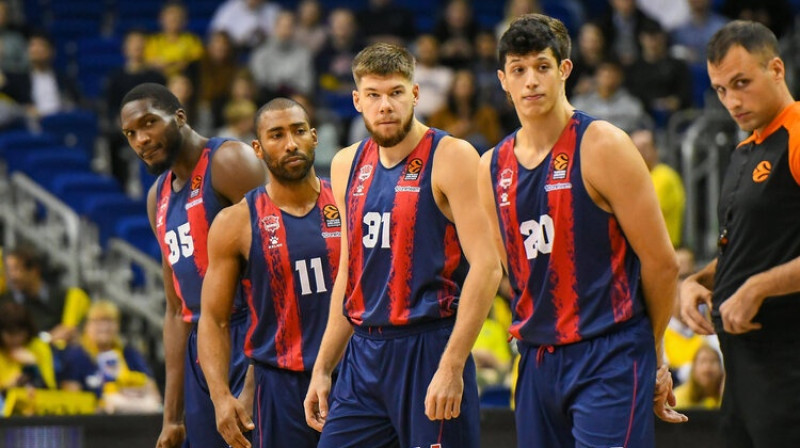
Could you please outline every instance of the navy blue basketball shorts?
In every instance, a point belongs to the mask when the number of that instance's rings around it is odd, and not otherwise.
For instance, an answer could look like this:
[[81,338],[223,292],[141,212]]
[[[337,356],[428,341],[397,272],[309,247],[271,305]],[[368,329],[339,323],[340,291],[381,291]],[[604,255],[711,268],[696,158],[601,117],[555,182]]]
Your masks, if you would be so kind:
[[643,448],[654,447],[654,425],[653,400],[656,366],[654,341],[651,324],[647,318],[640,318],[611,333],[572,344],[560,346],[535,346],[520,344],[521,357],[515,397],[518,447],[538,447],[614,448],[620,447]]
[[337,381],[329,398],[330,410],[322,431],[319,448],[369,447],[374,448],[402,447],[407,448],[479,448],[480,416],[475,367],[471,356],[464,369],[464,390],[459,418],[431,422],[426,416],[424,402],[429,384],[438,366],[442,354],[452,331],[453,318],[410,328],[356,329],[346,350]]
[[311,377],[311,372],[296,372],[256,363],[254,364],[255,386],[253,417],[255,425],[252,439],[254,448],[315,448],[318,443],[320,434],[306,424],[303,403]]
[[[186,440],[185,447],[219,448],[227,448],[228,445],[217,431],[214,409],[209,393],[207,383],[199,363],[197,344],[197,326],[195,325],[190,333],[185,360],[184,383],[184,397]],[[238,396],[242,389],[247,369],[250,363],[249,359],[244,355],[244,342],[249,323],[248,317],[236,316],[232,317],[230,330],[231,344],[231,358],[229,368],[229,385],[234,396]]]

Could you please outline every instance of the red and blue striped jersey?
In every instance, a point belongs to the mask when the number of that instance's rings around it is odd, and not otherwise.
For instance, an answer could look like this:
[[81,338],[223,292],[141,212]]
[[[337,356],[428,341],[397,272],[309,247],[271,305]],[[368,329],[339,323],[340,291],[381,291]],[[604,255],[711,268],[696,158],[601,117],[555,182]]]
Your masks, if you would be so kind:
[[229,139],[219,138],[210,138],[187,183],[178,191],[173,191],[172,184],[174,176],[171,170],[161,175],[157,181],[156,232],[163,256],[172,268],[175,290],[182,303],[182,313],[184,321],[196,323],[200,317],[201,287],[208,265],[207,238],[211,222],[224,206],[213,189],[211,175],[211,161],[218,148]]
[[492,157],[491,172],[500,229],[505,246],[513,295],[512,305],[513,323],[510,332],[516,338],[534,345],[558,345],[571,343],[601,335],[618,325],[644,312],[640,278],[640,262],[623,233],[614,215],[599,208],[590,197],[582,180],[580,150],[583,134],[594,118],[576,110],[547,157],[536,167],[530,170],[520,165],[515,155],[515,133],[507,137],[497,145]]
[[343,312],[354,325],[373,326],[401,326],[446,318],[455,315],[460,288],[453,276],[463,256],[454,225],[441,211],[435,201],[431,184],[432,168],[435,150],[441,138],[446,135],[443,131],[429,129],[414,150],[403,161],[388,169],[380,163],[378,145],[370,138],[361,143],[355,155],[346,191],[347,223],[349,256],[348,279]]
[[321,179],[320,194],[315,207],[305,216],[299,217],[281,211],[270,199],[264,186],[251,191],[245,197],[250,210],[252,239],[244,280],[245,295],[250,317],[250,324],[245,341],[244,354],[257,362],[292,371],[310,371],[313,366],[327,322],[332,288],[339,264],[341,219],[332,194],[329,181]]

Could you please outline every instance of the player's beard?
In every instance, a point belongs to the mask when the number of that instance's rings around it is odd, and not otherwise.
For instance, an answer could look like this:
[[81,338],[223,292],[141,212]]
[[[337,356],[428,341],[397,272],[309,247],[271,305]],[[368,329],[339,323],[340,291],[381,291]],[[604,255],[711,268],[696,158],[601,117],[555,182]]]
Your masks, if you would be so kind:
[[[276,161],[269,159],[265,160],[273,180],[274,179],[288,183],[294,183],[299,182],[306,178],[314,163],[315,155],[313,151],[308,155],[297,151],[287,155]],[[291,158],[302,157],[305,163],[303,166],[292,169],[285,168],[285,160]]]
[[145,163],[146,168],[149,173],[153,175],[158,176],[170,169],[177,158],[181,144],[182,139],[177,124],[173,121],[165,133],[165,139],[166,141],[164,149],[165,155],[165,160],[151,164]]
[[388,148],[394,147],[402,141],[403,141],[410,131],[413,123],[414,116],[413,109],[411,113],[398,131],[392,135],[383,135],[379,134],[375,131],[364,116],[364,123],[373,140],[381,147]]

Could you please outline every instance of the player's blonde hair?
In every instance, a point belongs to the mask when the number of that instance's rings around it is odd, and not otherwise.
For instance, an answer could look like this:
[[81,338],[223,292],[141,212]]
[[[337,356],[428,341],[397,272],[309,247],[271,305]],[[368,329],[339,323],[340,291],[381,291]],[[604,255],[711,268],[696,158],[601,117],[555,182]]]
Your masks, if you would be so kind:
[[352,64],[352,71],[355,82],[358,84],[363,76],[370,75],[389,76],[387,75],[400,74],[410,82],[413,82],[415,62],[413,55],[406,49],[397,45],[386,43],[376,43],[361,50],[356,56]]

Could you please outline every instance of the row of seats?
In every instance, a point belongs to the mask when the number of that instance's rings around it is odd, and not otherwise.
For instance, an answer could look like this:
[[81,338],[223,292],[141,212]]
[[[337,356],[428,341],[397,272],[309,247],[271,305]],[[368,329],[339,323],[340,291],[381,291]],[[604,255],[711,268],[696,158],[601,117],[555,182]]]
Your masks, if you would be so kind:
[[122,238],[156,259],[160,258],[160,251],[151,230],[144,201],[132,199],[126,195],[117,181],[111,177],[94,172],[91,166],[93,142],[96,135],[96,116],[91,121],[92,128],[80,124],[91,113],[80,111],[72,113],[64,113],[42,118],[42,133],[32,133],[25,130],[8,131],[0,135],[0,159],[5,160],[7,172],[22,171],[61,200],[78,214],[97,226],[100,246],[105,248],[110,237]]

